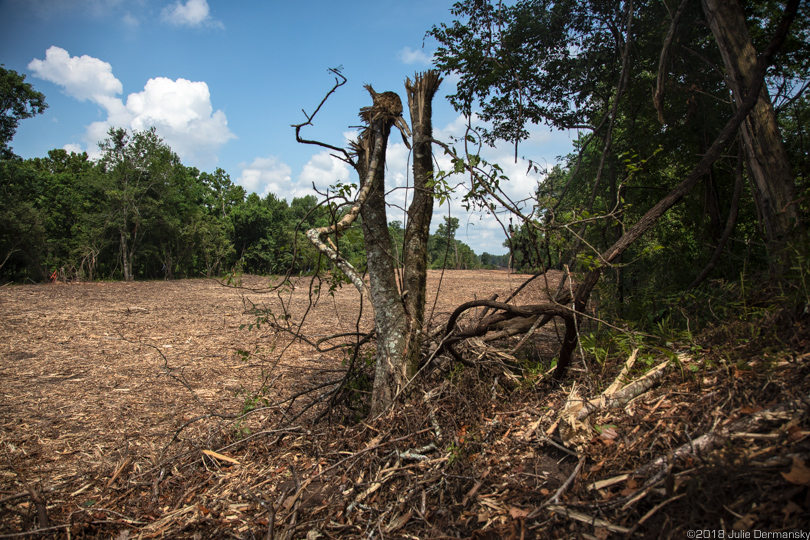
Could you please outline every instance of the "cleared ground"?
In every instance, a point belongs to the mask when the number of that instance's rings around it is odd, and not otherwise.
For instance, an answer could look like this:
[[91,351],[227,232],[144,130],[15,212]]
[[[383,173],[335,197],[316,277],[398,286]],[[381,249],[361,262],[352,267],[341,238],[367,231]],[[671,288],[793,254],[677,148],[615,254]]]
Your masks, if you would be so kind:
[[[0,287],[0,444],[7,453],[9,466],[0,467],[0,490],[16,494],[21,477],[35,484],[52,486],[84,474],[89,478],[108,472],[127,456],[137,463],[157,462],[178,428],[192,419],[211,412],[230,414],[240,411],[245,397],[265,383],[264,375],[271,374],[270,398],[281,397],[311,382],[313,374],[340,364],[340,352],[320,354],[301,342],[294,343],[263,326],[249,330],[241,326],[256,323],[256,316],[249,312],[252,305],[271,308],[277,316],[286,308],[297,322],[307,313],[302,332],[313,339],[355,330],[360,306],[358,291],[345,285],[330,295],[325,281],[318,301],[310,304],[310,279],[298,281],[284,292],[255,292],[269,283],[267,278],[243,276],[240,285],[253,289],[226,287],[211,279],[122,283],[78,283]],[[497,271],[430,271],[431,304],[427,308],[440,321],[459,303],[500,293],[501,300],[528,277]],[[543,284],[537,283],[520,295],[523,303],[539,302]],[[373,312],[366,303],[360,325],[361,331],[371,329]],[[194,424],[180,436],[199,436]],[[434,311],[432,303],[441,280],[441,290]],[[239,351],[251,352],[246,360]]]
[[[708,328],[695,339],[665,343],[641,334],[633,352],[621,350],[578,358],[562,383],[529,370],[511,393],[498,386],[499,355],[470,343],[465,353],[476,362],[475,369],[450,369],[425,376],[413,397],[381,417],[360,422],[279,425],[280,408],[256,409],[241,426],[221,416],[236,413],[259,388],[273,403],[338,373],[342,356],[335,351],[324,354],[265,325],[251,331],[239,327],[255,323],[254,304],[300,321],[309,308],[302,330],[311,339],[371,328],[372,309],[364,305],[361,319],[358,293],[345,286],[310,303],[310,281],[299,281],[282,294],[258,291],[268,280],[244,276],[244,289],[226,288],[211,280],[0,287],[0,538],[46,533],[55,538],[243,538],[626,538],[684,538],[693,530],[805,531],[810,520],[810,407],[810,319],[794,310],[776,310],[765,318]],[[440,323],[457,304],[498,294],[501,301],[526,278],[504,272],[445,272],[434,314]],[[542,303],[547,283],[537,279],[514,300],[519,304]],[[555,329],[547,326],[531,351],[553,354],[557,346]],[[598,405],[583,423],[572,419],[583,398]],[[441,275],[430,273],[430,291],[435,292]],[[561,275],[547,276],[552,289]]]

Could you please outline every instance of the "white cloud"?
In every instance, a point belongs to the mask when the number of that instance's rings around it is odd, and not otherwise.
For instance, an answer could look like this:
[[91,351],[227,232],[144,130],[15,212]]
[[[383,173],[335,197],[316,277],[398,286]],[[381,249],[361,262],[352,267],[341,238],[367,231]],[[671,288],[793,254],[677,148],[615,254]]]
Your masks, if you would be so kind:
[[327,151],[322,151],[312,156],[302,169],[297,180],[297,185],[289,192],[294,197],[299,197],[314,193],[312,189],[313,183],[319,191],[325,192],[328,187],[337,183],[352,183],[357,181],[351,179],[350,168],[346,163],[334,157]]
[[[463,208],[460,199],[468,188],[469,176],[464,173],[446,178],[451,187],[461,183],[455,195],[449,203],[449,215],[461,219],[457,238],[468,244],[476,253],[480,254],[485,251],[495,254],[503,253],[507,249],[502,246],[505,237],[502,226],[493,215],[481,211],[469,212]],[[527,172],[528,160],[520,159],[515,163],[513,146],[505,145],[494,148],[484,145],[480,150],[482,158],[491,163],[497,163],[510,181],[501,183],[500,187],[507,196],[516,203],[532,196],[543,175],[531,171]],[[447,124],[434,129],[434,138],[455,146],[461,155],[464,151],[463,141],[453,144],[465,135],[468,123],[466,117],[458,116]],[[448,206],[435,204],[431,228],[434,232],[448,214]],[[446,171],[452,169],[451,159],[438,148],[433,149],[439,169]],[[532,137],[532,151],[548,142],[548,136],[539,132]],[[484,125],[479,118],[474,116],[471,123],[473,128]],[[472,153],[480,151],[477,145],[470,144],[467,149]],[[527,212],[531,211],[531,202],[522,204],[522,209]],[[508,215],[503,214],[498,217],[508,225]]]
[[64,144],[63,148],[66,152],[71,153],[75,153],[80,154],[84,151],[79,144],[70,143],[65,145]]
[[123,92],[123,85],[112,73],[112,66],[108,63],[101,60],[87,55],[70,57],[67,51],[59,47],[52,46],[46,50],[45,60],[34,59],[26,66],[33,72],[36,77],[49,81],[64,87],[65,93],[82,101],[89,100],[97,102],[105,97],[112,97]]
[[216,164],[218,149],[235,136],[229,129],[225,113],[220,110],[214,111],[206,82],[193,82],[181,78],[176,80],[161,77],[149,79],[141,92],[129,94],[125,102],[116,96],[124,91],[121,82],[113,76],[111,64],[89,56],[71,57],[66,50],[51,46],[46,52],[46,60],[34,59],[28,66],[36,77],[44,79],[63,87],[65,93],[82,101],[88,100],[102,107],[107,112],[107,120],[90,123],[85,134],[89,154],[94,157],[98,155],[97,143],[106,138],[109,127],[123,127],[133,130],[145,130],[154,126],[157,132],[186,163],[203,167]]
[[398,56],[401,62],[408,65],[413,64],[420,64],[427,65],[431,64],[433,57],[433,53],[428,54],[422,49],[414,50],[409,47],[405,47],[398,52]]
[[126,104],[126,112],[133,117],[129,124],[135,130],[145,130],[152,126],[156,127],[158,132],[181,157],[209,162],[221,145],[235,137],[229,130],[226,115],[220,109],[214,113],[208,87],[205,82],[192,82],[181,78],[174,81],[167,78],[159,77],[148,80],[142,92],[129,94]]
[[162,10],[161,16],[163,20],[177,26],[199,27],[200,26],[215,26],[224,28],[221,22],[215,20],[211,17],[209,5],[206,0],[187,0],[184,4],[181,0],[177,0],[175,3],[167,6]]
[[140,26],[140,22],[137,17],[130,13],[127,13],[122,16],[122,22],[127,26],[132,28],[136,28]]
[[263,158],[257,158],[249,165],[241,162],[239,166],[242,171],[236,183],[244,187],[248,193],[255,192],[264,198],[269,192],[283,198],[290,189],[291,179],[291,168],[274,156]]

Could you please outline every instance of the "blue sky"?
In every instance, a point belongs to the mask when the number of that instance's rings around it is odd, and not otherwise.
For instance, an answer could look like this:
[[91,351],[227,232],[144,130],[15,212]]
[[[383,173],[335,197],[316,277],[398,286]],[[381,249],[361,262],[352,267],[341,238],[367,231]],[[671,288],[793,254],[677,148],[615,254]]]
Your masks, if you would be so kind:
[[[0,63],[27,76],[26,81],[45,94],[49,108],[43,115],[22,122],[11,147],[24,158],[45,156],[50,149],[60,148],[97,154],[97,143],[111,126],[142,130],[154,126],[185,164],[207,172],[221,166],[235,182],[262,195],[270,192],[287,199],[312,193],[312,182],[322,189],[336,182],[356,182],[355,173],[320,148],[297,144],[290,124],[304,122],[302,110],[313,111],[335,79],[326,69],[340,66],[348,81],[328,102],[304,136],[344,147],[353,134],[359,108],[371,104],[362,84],[371,84],[379,92],[392,90],[404,97],[403,79],[430,67],[430,58],[437,45],[424,34],[434,24],[452,21],[451,3],[432,0],[330,2],[326,1],[112,0],[0,0]],[[433,230],[448,212],[462,220],[458,237],[477,252],[503,253],[504,233],[492,217],[466,214],[456,202],[436,208]],[[532,138],[520,147],[520,155],[540,163],[554,163],[557,156],[568,153],[575,133],[552,133],[538,126]],[[528,196],[539,177],[526,175],[526,161],[514,162],[514,147],[486,149],[485,158],[499,163],[512,180],[507,191],[516,200]],[[444,98],[453,90],[452,75],[444,82],[434,103],[435,138],[443,140],[462,134],[465,123]],[[389,148],[387,181],[390,188],[408,185],[408,152],[399,137],[392,137]],[[391,208],[388,220],[402,219],[402,211]],[[399,203],[407,191],[393,191],[392,202]]]

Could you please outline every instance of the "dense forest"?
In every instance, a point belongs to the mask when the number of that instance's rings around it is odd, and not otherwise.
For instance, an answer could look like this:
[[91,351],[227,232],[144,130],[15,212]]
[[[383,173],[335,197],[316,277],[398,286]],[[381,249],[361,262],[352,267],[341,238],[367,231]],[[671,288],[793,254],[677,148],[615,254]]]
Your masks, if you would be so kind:
[[[624,319],[654,318],[664,311],[663,298],[677,298],[702,284],[712,289],[758,274],[784,277],[797,294],[810,262],[806,224],[810,202],[810,104],[806,92],[810,79],[810,9],[807,2],[647,2],[634,3],[521,1],[513,6],[470,0],[454,4],[455,22],[434,26],[430,34],[441,43],[434,61],[442,71],[459,75],[456,91],[449,99],[460,113],[478,114],[487,126],[471,133],[470,140],[479,144],[512,143],[517,157],[535,124],[579,131],[574,152],[548,170],[525,207],[512,202],[497,186],[503,177],[497,165],[457,154],[459,165],[479,177],[467,197],[480,204],[510,211],[509,242],[516,269],[531,271],[567,266],[580,272],[604,276],[594,291]],[[743,122],[744,109],[753,110]]]
[[[258,274],[312,273],[325,263],[302,234],[309,228],[322,226],[340,216],[337,204],[319,204],[315,194],[293,199],[290,203],[269,192],[264,198],[233,183],[226,171],[219,168],[210,174],[185,165],[153,129],[133,133],[112,128],[107,139],[99,143],[103,155],[95,162],[86,156],[55,148],[45,157],[22,160],[8,146],[15,129],[5,131],[0,166],[0,281],[90,280],[105,279],[166,279],[222,275],[235,272]],[[430,261],[433,268],[480,268],[508,264],[508,257],[483,254],[481,258],[455,236],[460,221],[447,216],[430,240]],[[31,115],[45,107],[44,97],[15,72],[2,69],[4,103],[16,103],[23,107],[16,120],[24,118],[25,106]],[[339,239],[341,249],[355,266],[363,269],[365,253],[361,234],[354,228]],[[391,222],[389,231],[401,247],[405,232],[401,222]],[[15,116],[8,107],[5,113],[7,120]]]

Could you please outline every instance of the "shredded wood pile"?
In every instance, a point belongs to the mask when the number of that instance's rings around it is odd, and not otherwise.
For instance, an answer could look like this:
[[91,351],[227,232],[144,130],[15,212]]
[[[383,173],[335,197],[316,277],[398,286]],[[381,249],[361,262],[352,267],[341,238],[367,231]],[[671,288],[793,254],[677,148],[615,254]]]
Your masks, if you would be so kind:
[[[725,358],[711,351],[680,352],[676,361],[635,351],[621,364],[577,364],[562,386],[543,373],[526,376],[509,395],[498,381],[497,357],[482,358],[481,367],[433,373],[415,387],[408,401],[380,418],[352,423],[329,422],[282,425],[273,408],[252,410],[239,430],[232,419],[208,417],[188,425],[161,455],[145,455],[135,443],[140,434],[129,428],[130,451],[110,454],[73,442],[83,452],[72,469],[49,468],[29,452],[42,433],[19,421],[10,426],[4,411],[2,438],[6,464],[0,485],[0,538],[38,529],[60,538],[498,538],[683,538],[689,529],[787,531],[810,526],[810,365],[810,322],[805,318],[783,332],[794,354],[782,357],[763,350],[740,350],[739,358]],[[160,437],[161,446],[174,439],[177,422]],[[53,462],[66,458],[42,446],[39,450]],[[181,394],[191,390],[170,378]],[[463,352],[475,358],[476,343]]]

